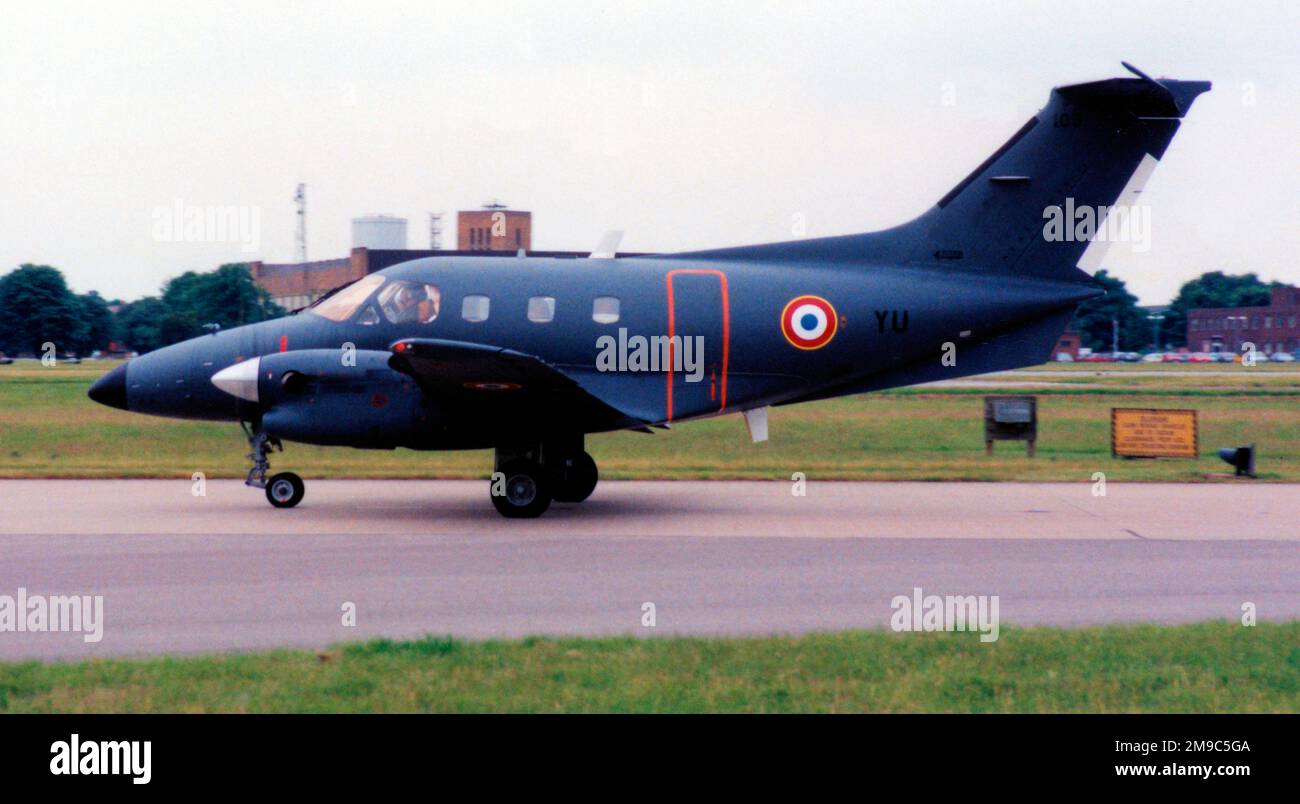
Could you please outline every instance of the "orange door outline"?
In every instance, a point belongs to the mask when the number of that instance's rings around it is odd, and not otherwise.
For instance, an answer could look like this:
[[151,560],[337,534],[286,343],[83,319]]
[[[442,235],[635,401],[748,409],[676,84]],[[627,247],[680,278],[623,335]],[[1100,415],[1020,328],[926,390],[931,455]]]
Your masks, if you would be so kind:
[[673,421],[673,367],[676,363],[673,348],[675,329],[675,318],[673,276],[682,274],[697,275],[713,275],[719,277],[722,303],[723,348],[722,352],[720,390],[720,404],[717,411],[721,412],[726,408],[730,329],[729,312],[729,293],[726,273],[716,269],[674,269],[666,273],[666,287],[669,347],[669,364],[667,373],[666,421]]

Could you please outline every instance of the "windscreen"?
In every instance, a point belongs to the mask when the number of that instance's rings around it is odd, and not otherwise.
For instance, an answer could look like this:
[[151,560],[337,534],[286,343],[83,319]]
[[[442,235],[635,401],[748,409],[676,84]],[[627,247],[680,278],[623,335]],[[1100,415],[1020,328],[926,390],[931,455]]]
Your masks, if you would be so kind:
[[341,322],[350,318],[357,309],[384,281],[384,277],[377,274],[370,274],[311,307],[306,311],[333,321]]

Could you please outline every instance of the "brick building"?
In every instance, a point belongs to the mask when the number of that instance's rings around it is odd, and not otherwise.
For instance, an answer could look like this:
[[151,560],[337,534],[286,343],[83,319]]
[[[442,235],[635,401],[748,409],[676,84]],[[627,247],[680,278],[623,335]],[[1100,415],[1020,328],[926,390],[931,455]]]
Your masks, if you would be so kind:
[[397,249],[372,249],[358,247],[352,249],[348,257],[302,263],[266,263],[259,261],[249,262],[250,271],[256,284],[267,290],[273,301],[288,310],[304,307],[334,288],[401,262],[428,257],[465,255],[470,252]]
[[[434,256],[480,255],[484,252],[516,253],[522,249],[536,256],[572,257],[587,255],[571,252],[531,252],[531,212],[510,209],[494,202],[479,210],[457,212],[457,250],[421,250],[386,248],[380,249],[355,246],[347,257],[301,263],[280,263],[250,262],[250,268],[254,281],[268,292],[273,301],[288,310],[297,309],[308,305],[332,289],[371,273],[404,261]],[[400,223],[402,230],[401,240],[405,238],[405,219],[372,216],[353,220],[355,241],[357,224]]]
[[254,282],[266,290],[274,302],[289,311],[306,306],[331,289],[354,280],[368,273],[367,248],[353,249],[349,257],[300,263],[289,263],[279,264],[256,261],[248,263]]
[[1267,354],[1275,352],[1300,352],[1300,287],[1273,287],[1269,306],[1258,307],[1218,308],[1197,309],[1188,311],[1187,330],[1187,346],[1194,351],[1211,352],[1225,351],[1239,353],[1244,342],[1252,342],[1257,351]]
[[1081,345],[1081,337],[1078,332],[1071,330],[1066,330],[1059,338],[1053,350],[1052,359],[1057,360],[1059,354],[1068,354],[1071,360],[1077,360],[1079,357],[1079,352]]
[[520,249],[531,250],[531,212],[510,209],[498,204],[490,204],[479,210],[461,211],[457,212],[457,249],[463,251],[491,251],[516,252]]
[[[405,261],[433,257],[452,259],[469,256],[478,257],[485,256],[481,250],[410,250],[353,248],[349,257],[301,263],[274,264],[257,261],[249,263],[251,274],[258,285],[267,290],[273,301],[289,311],[305,306],[336,287],[366,275]],[[560,251],[531,251],[528,256],[568,259],[586,258],[590,252]],[[645,256],[642,252],[618,252],[619,257]]]

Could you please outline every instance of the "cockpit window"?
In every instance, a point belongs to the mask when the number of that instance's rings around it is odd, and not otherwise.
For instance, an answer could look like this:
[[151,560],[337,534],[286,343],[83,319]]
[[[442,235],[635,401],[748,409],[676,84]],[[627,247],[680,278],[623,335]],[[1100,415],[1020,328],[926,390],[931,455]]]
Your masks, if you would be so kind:
[[333,321],[340,322],[347,320],[370,295],[377,288],[386,280],[382,275],[370,274],[348,286],[310,308],[307,311]]
[[397,324],[412,323],[430,323],[437,318],[440,308],[441,297],[439,289],[433,285],[403,280],[393,280],[378,295],[377,300],[386,319],[391,323]]
[[367,305],[360,315],[356,318],[356,323],[363,326],[373,326],[379,322],[379,315],[373,305]]

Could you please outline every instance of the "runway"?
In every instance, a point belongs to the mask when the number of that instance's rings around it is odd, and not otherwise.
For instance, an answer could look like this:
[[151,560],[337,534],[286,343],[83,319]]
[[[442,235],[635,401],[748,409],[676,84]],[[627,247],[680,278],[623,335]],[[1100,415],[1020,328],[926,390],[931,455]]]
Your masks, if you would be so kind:
[[[555,506],[539,521],[505,521],[486,500],[486,481],[308,481],[306,500],[296,510],[276,510],[238,481],[210,481],[199,498],[188,479],[131,481],[0,481],[0,595],[103,595],[103,640],[87,644],[79,633],[0,633],[0,659],[184,654],[286,647],[321,648],[338,641],[440,633],[475,638],[554,634],[757,634],[888,627],[891,600],[919,586],[929,595],[999,595],[1002,625],[1238,620],[1243,602],[1253,603],[1261,620],[1300,618],[1300,486],[1277,484],[1108,484],[1106,496],[1093,496],[1093,483],[857,483],[808,481],[805,496],[794,496],[790,482],[604,482],[587,504]],[[641,624],[645,603],[655,604],[655,626]],[[355,604],[355,626],[344,625],[345,604]]]

